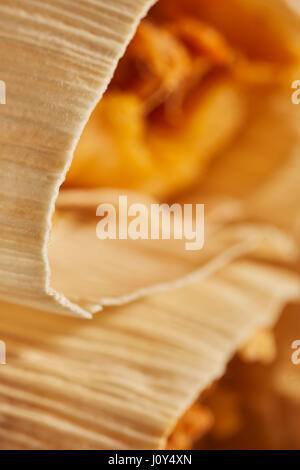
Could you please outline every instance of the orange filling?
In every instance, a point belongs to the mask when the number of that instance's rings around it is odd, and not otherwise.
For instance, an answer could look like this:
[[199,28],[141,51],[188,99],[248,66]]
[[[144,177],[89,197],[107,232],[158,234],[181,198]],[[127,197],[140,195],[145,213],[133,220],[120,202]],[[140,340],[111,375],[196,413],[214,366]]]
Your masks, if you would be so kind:
[[[244,104],[243,93],[247,87],[270,85],[275,80],[281,83],[283,66],[287,65],[292,55],[287,46],[281,44],[271,24],[256,11],[245,10],[245,2],[230,0],[226,4],[226,11],[220,0],[198,2],[178,0],[161,0],[141,23],[123,58],[119,64],[113,80],[102,100],[93,113],[76,150],[74,160],[64,185],[75,187],[98,187],[109,186],[123,188],[139,189],[161,197],[183,189],[199,180],[211,158],[230,143],[244,122]],[[263,28],[264,42],[259,44]]]

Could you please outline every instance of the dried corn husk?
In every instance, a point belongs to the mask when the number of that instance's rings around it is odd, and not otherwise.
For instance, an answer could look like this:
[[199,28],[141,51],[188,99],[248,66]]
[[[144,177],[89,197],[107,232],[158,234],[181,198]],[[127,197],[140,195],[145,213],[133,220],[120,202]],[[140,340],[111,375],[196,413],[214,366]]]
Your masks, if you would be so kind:
[[163,447],[167,436],[178,418],[197,396],[213,379],[222,375],[226,363],[236,349],[258,328],[268,326],[274,322],[285,301],[299,294],[299,281],[281,271],[245,261],[235,263],[221,270],[211,278],[175,291],[162,293],[120,308],[105,311],[90,322],[37,312],[1,303],[0,331],[7,344],[7,366],[1,368],[0,396],[1,424],[1,448],[83,449],[139,449]]
[[[244,196],[241,213],[235,214],[235,204],[228,204],[231,224],[215,215],[215,205],[210,202],[207,223],[209,240],[204,251],[192,257],[176,244],[133,248],[128,260],[128,247],[100,247],[97,267],[74,275],[77,266],[87,269],[81,258],[74,264],[71,253],[93,258],[96,248],[89,244],[89,229],[94,230],[74,203],[75,194],[66,202],[62,201],[50,249],[53,274],[51,285],[47,250],[51,220],[59,187],[70,164],[74,148],[91,111],[101,96],[138,22],[153,2],[149,1],[116,0],[108,5],[105,1],[77,0],[67,5],[60,1],[6,0],[0,5],[1,78],[8,83],[7,106],[1,110],[2,124],[0,175],[1,180],[0,295],[6,300],[24,304],[27,308],[1,303],[0,333],[8,348],[8,366],[1,369],[1,448],[147,448],[162,447],[180,415],[203,388],[224,372],[225,364],[237,348],[259,328],[272,325],[285,302],[299,296],[299,280],[286,272],[248,261],[228,263],[247,253],[278,260],[289,259],[294,255],[293,241],[275,228],[244,223],[249,210],[253,218],[257,202],[255,188],[264,191],[264,181],[282,164],[283,156],[290,162],[289,153],[284,146],[276,146],[278,157],[271,155],[271,165],[243,191],[238,187],[234,165],[226,165],[227,161],[237,162],[241,155],[250,156],[261,148],[261,138],[248,149],[253,130],[250,126],[237,144],[216,166],[207,180],[206,192]],[[117,304],[151,293],[155,294],[129,305],[105,312],[90,323],[31,311],[30,306],[41,310],[89,317],[104,304]],[[259,2],[270,14],[279,15],[284,33],[294,39],[294,21],[279,2]],[[269,108],[275,102],[284,107],[285,97],[272,95],[262,103],[262,121],[255,124],[265,138],[274,117]],[[284,135],[287,112],[278,115],[279,140]],[[290,154],[297,149],[298,132],[291,131],[289,143]],[[90,195],[80,195],[83,206],[91,207]],[[64,207],[76,206],[70,216],[64,217]],[[119,263],[109,279],[113,259]],[[140,264],[144,265],[145,277],[140,277]],[[126,269],[127,285],[121,283]],[[257,1],[244,3],[257,7]],[[258,157],[254,167],[261,168]],[[82,242],[82,250],[75,249]]]
[[[109,81],[118,59],[122,54],[139,20],[153,2],[121,1],[109,6],[88,1],[77,1],[72,7],[46,2],[3,2],[1,6],[1,55],[2,79],[8,83],[7,105],[2,108],[1,176],[2,200],[0,217],[2,221],[0,247],[2,251],[0,270],[0,296],[8,300],[37,307],[44,310],[73,314],[88,317],[110,299],[117,298],[117,303],[151,291],[150,287],[186,276],[195,269],[200,270],[224,249],[220,244],[197,257],[187,256],[182,244],[147,243],[147,248],[138,246],[136,255],[126,243],[108,247],[99,243],[91,249],[87,238],[80,240],[74,223],[65,234],[66,245],[56,242],[57,238],[64,242],[60,235],[53,234],[55,248],[51,249],[52,280],[50,274],[47,250],[52,215],[59,186],[71,161],[72,153],[90,113]],[[77,283],[81,285],[83,276],[78,275],[76,284],[73,273],[76,266],[87,266],[93,261],[91,283],[95,287],[92,292],[83,289],[79,292]],[[289,24],[288,34],[282,24],[280,34],[287,50],[293,48],[294,30]],[[255,1],[243,6],[246,12],[258,7]],[[86,236],[96,242],[93,224]],[[266,2],[267,11],[275,17],[279,10],[274,6],[270,12]],[[145,276],[140,276],[139,262],[143,263]],[[116,267],[112,265],[112,256],[118,260]],[[69,254],[62,254],[66,247],[70,247]],[[124,269],[128,283],[124,283]],[[233,239],[232,246],[238,243]]]

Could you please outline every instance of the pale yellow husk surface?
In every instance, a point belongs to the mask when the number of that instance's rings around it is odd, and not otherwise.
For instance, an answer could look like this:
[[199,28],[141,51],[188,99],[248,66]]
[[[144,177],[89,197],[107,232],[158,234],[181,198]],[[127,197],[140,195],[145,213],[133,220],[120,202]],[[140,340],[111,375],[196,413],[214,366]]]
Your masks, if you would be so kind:
[[221,270],[214,277],[169,293],[158,294],[130,305],[107,310],[90,322],[37,312],[1,303],[1,334],[7,342],[7,366],[1,367],[0,400],[1,420],[1,448],[116,449],[142,449],[163,447],[166,436],[184,410],[211,381],[223,374],[225,365],[236,349],[258,328],[273,324],[285,301],[299,295],[299,284],[296,279],[277,270],[244,261],[235,263]]

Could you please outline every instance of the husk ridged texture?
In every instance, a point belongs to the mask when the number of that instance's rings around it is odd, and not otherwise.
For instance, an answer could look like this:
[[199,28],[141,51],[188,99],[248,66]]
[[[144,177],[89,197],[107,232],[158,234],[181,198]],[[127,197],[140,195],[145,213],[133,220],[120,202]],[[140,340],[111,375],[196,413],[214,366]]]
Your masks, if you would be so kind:
[[[153,3],[149,1],[119,0],[112,2],[89,0],[66,2],[62,0],[3,0],[0,6],[0,78],[7,83],[7,105],[1,106],[0,169],[0,295],[3,301],[0,306],[0,335],[7,345],[7,365],[0,369],[0,448],[70,448],[125,449],[162,447],[179,417],[205,387],[224,372],[226,364],[239,346],[260,327],[273,325],[285,302],[299,297],[299,278],[280,267],[268,267],[266,259],[280,264],[294,259],[297,234],[293,222],[297,212],[294,193],[291,201],[285,198],[290,180],[297,193],[296,172],[289,169],[299,161],[299,137],[296,126],[288,126],[289,119],[295,124],[299,118],[282,96],[271,97],[263,106],[261,121],[270,123],[270,109],[277,110],[279,128],[288,134],[289,148],[276,147],[285,157],[284,180],[278,169],[246,191],[232,190],[240,166],[225,165],[247,155],[247,133],[214,170],[214,174],[197,197],[203,203],[204,194],[226,193],[239,199],[238,210],[234,200],[228,200],[228,218],[218,215],[219,201],[210,203],[207,218],[208,241],[205,250],[193,258],[185,252],[181,244],[132,248],[128,258],[128,246],[102,245],[91,275],[88,262],[80,271],[81,257],[75,262],[72,257],[79,243],[84,261],[95,253],[96,246],[88,243],[89,234],[76,209],[71,216],[64,217],[64,201],[58,199],[58,219],[55,223],[51,243],[58,242],[55,249],[50,245],[52,280],[51,284],[48,254],[51,220],[59,188],[70,164],[75,146],[92,110],[101,97],[139,21]],[[108,309],[89,322],[82,319],[50,315],[46,311],[88,318],[104,305],[125,303],[131,300],[136,302]],[[273,185],[281,196],[282,215],[274,210]],[[262,125],[262,133],[267,141],[275,128]],[[286,12],[281,1],[265,8]],[[91,196],[79,193],[81,202]],[[146,274],[141,277],[139,273],[142,263]],[[55,263],[59,265],[59,274],[54,273]],[[267,147],[260,151],[267,158]],[[18,308],[5,302],[21,304]],[[235,260],[247,255],[249,259]]]

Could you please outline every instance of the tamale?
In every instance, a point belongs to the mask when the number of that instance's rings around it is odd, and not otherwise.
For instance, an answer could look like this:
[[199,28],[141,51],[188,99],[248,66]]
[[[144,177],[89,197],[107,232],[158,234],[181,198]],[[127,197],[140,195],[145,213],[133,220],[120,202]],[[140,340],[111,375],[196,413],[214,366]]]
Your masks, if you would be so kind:
[[[295,200],[299,191],[295,173],[299,135],[292,123],[298,113],[290,108],[289,86],[299,64],[299,23],[282,0],[266,1],[247,0],[183,2],[171,11],[174,2],[163,0],[149,12],[124,56],[102,101],[97,105],[125,48],[152,2],[75,0],[67,4],[57,0],[3,0],[0,6],[1,77],[8,83],[7,104],[1,108],[1,170],[0,297],[28,307],[1,304],[1,337],[7,344],[9,367],[1,367],[1,448],[95,448],[102,449],[164,448],[178,422],[202,390],[224,374],[227,361],[260,329],[271,329],[286,302],[299,297],[299,279],[282,266],[296,259]],[[118,248],[115,243],[101,244],[95,237],[95,211],[98,203],[108,198],[113,201],[117,191],[104,192],[103,187],[115,187],[138,200],[150,203],[166,198],[204,202],[207,206],[205,250],[190,256],[179,243],[150,246],[132,242]],[[192,415],[183,417],[186,434],[178,427],[186,447],[188,433],[206,433],[213,424],[210,409],[195,407],[204,422],[194,428]],[[89,317],[104,306],[132,301],[136,302],[104,311],[88,323],[79,319],[48,315],[45,311]],[[281,214],[271,209],[274,184],[282,207],[290,209]],[[94,106],[98,106],[83,134],[71,166],[72,154]],[[228,428],[236,428],[234,412]],[[171,47],[170,63],[163,61]],[[56,201],[51,238],[49,232]],[[217,423],[219,436],[225,428]],[[292,194],[286,189],[292,180]]]

